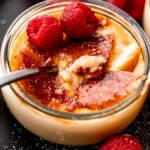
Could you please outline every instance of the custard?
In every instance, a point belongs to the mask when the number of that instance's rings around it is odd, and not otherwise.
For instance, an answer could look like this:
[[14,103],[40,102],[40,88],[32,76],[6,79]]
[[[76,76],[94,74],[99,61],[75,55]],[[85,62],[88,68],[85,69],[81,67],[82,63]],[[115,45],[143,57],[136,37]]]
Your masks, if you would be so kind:
[[[138,84],[138,80],[142,78],[143,70],[133,73],[135,68],[138,67],[137,64],[139,59],[140,53],[140,49],[135,40],[119,25],[109,19],[99,15],[96,16],[99,20],[100,24],[98,28],[94,34],[90,37],[85,39],[77,40],[70,39],[61,47],[53,51],[49,50],[41,52],[36,49],[28,42],[28,38],[26,34],[26,29],[24,29],[16,39],[12,47],[10,54],[10,63],[12,70],[16,70],[25,68],[46,66],[49,65],[56,65],[59,70],[58,74],[54,75],[45,74],[43,75],[39,75],[20,81],[19,84],[25,91],[35,99],[46,105],[51,108],[61,111],[72,112],[93,111],[97,111],[108,108],[120,102],[132,92],[136,88]],[[140,59],[140,64],[144,65],[144,61]],[[102,26],[101,23],[105,21],[108,22]],[[118,77],[118,81],[114,79]],[[94,95],[97,93],[96,98]],[[110,81],[108,84],[107,80]]]
[[[62,12],[63,8],[68,4],[67,2],[55,4],[45,4],[45,0],[39,4],[20,16],[10,28],[12,35],[7,35],[2,46],[3,57],[9,54],[8,63],[12,71],[32,67],[52,65],[57,65],[59,72],[53,75],[45,74],[31,77],[8,86],[2,88],[2,93],[9,109],[18,121],[27,129],[33,133],[50,141],[67,145],[85,145],[94,144],[103,140],[106,138],[123,130],[134,120],[141,110],[149,90],[149,80],[146,79],[149,69],[147,68],[149,63],[148,48],[148,42],[143,33],[132,19],[129,21],[115,12],[116,8],[108,7],[106,2],[96,0],[86,4],[93,9],[99,19],[100,26],[90,39],[78,40],[70,40],[65,42],[63,46],[52,53],[47,53],[43,54],[31,46],[26,35],[26,23],[35,16],[43,14],[55,14],[59,19],[60,13],[56,14],[56,11]],[[4,69],[0,68],[3,74],[7,69],[2,65]],[[5,49],[6,45],[6,41],[8,41],[9,47]],[[2,63],[4,58],[1,58]]]

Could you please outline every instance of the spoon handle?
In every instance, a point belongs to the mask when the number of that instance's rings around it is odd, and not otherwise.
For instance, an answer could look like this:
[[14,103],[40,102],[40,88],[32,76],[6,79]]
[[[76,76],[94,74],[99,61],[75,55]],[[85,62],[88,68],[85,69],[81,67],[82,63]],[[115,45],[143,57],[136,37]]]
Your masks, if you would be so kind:
[[12,72],[7,73],[0,77],[0,87],[4,86],[12,82],[28,77],[34,75],[42,73],[54,73],[58,72],[58,68],[55,66],[48,66],[46,67],[32,68],[20,70]]

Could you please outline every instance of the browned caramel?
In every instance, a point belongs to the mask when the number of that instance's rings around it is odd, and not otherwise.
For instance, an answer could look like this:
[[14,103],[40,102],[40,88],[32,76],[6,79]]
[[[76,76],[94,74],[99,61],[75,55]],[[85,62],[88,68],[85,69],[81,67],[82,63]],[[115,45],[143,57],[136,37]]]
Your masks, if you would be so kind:
[[[135,75],[131,72],[113,71],[109,71],[106,67],[107,63],[112,59],[112,55],[116,57],[114,51],[114,45],[116,42],[113,33],[105,34],[101,35],[97,35],[87,39],[77,40],[70,40],[65,43],[62,47],[52,52],[48,51],[41,52],[31,46],[28,42],[27,37],[24,30],[21,37],[21,35],[17,37],[23,42],[24,40],[24,46],[17,47],[15,44],[13,51],[15,51],[11,57],[11,65],[13,70],[34,67],[45,66],[54,64],[58,66],[61,71],[69,67],[79,58],[86,55],[91,56],[103,56],[107,60],[99,69],[96,73],[99,75],[95,78],[89,79],[83,81],[76,87],[72,93],[64,88],[64,85],[58,74],[51,75],[47,74],[37,75],[21,81],[20,80],[19,84],[22,88],[34,98],[46,105],[54,109],[61,110],[61,111],[78,112],[82,109],[93,111],[101,110],[112,106],[123,100],[126,96],[127,97],[134,88],[135,84],[134,83],[138,80],[140,76]],[[89,70],[84,70],[81,68],[78,73],[79,76],[82,76],[82,74],[86,74]],[[129,37],[126,43],[130,43]],[[105,26],[101,26],[100,28],[105,28]]]

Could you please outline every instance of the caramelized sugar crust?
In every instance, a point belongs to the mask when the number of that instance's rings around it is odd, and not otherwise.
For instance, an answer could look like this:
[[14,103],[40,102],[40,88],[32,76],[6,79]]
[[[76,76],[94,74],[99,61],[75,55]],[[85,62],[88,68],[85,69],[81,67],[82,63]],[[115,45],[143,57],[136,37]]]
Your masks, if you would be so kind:
[[[25,68],[46,66],[54,64],[58,66],[60,72],[72,66],[74,62],[83,56],[94,56],[98,57],[101,56],[107,60],[93,73],[97,75],[92,77],[94,78],[86,79],[83,78],[75,88],[66,88],[66,84],[59,74],[52,74],[54,75],[47,74],[37,75],[20,81],[18,85],[22,88],[34,98],[44,104],[54,109],[62,111],[72,112],[93,111],[101,110],[112,106],[123,100],[124,98],[128,96],[135,87],[135,82],[142,76],[135,75],[131,72],[115,71],[109,71],[106,66],[111,57],[114,48],[115,38],[113,33],[105,34],[96,34],[92,37],[87,39],[81,40],[69,40],[65,42],[63,46],[52,52],[46,51],[41,53],[29,44],[27,38],[25,31],[24,31],[18,36],[18,40],[24,41],[24,45],[19,47],[18,48],[16,44],[13,49],[13,53],[10,58],[11,62],[12,70],[16,70]],[[84,70],[80,68],[76,75],[77,79],[90,72],[88,68]],[[101,26],[100,28],[106,28]],[[107,22],[106,26],[109,24]]]

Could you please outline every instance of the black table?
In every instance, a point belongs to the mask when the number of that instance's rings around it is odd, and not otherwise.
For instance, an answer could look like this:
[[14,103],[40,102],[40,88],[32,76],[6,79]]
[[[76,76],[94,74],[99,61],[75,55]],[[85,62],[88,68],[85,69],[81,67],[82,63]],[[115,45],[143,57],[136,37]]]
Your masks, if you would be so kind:
[[[86,149],[93,150],[98,150],[100,144],[83,147],[79,147],[65,146],[49,142],[32,134],[22,127],[17,121],[10,113],[6,106],[1,94],[0,95],[0,150],[82,150]],[[36,3],[37,3],[38,0],[1,0],[0,3],[0,45],[5,32],[10,24],[18,14],[20,14],[23,10]],[[147,100],[142,111],[137,118],[128,128],[123,131],[123,133],[130,134],[131,134],[137,137],[141,142],[146,150],[150,150],[150,98],[148,99],[147,97]]]

